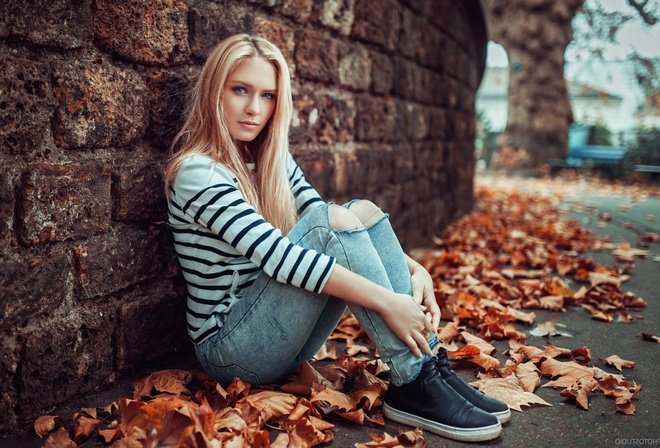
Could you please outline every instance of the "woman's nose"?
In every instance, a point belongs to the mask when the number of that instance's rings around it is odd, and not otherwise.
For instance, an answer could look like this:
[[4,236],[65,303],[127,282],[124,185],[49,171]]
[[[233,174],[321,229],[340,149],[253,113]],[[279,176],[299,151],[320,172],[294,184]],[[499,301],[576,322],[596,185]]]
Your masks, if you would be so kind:
[[250,114],[251,115],[256,115],[258,114],[260,110],[259,103],[259,97],[255,95],[255,96],[251,97],[246,107],[246,113]]

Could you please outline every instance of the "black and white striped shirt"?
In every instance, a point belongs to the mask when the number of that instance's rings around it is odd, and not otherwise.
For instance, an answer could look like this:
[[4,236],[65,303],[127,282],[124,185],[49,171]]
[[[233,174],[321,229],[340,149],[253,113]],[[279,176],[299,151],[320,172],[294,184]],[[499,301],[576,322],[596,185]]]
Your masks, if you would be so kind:
[[[198,154],[187,157],[170,187],[169,219],[180,266],[187,285],[187,325],[189,335],[197,345],[218,331],[223,324],[229,311],[240,298],[242,290],[250,286],[261,271],[281,282],[319,293],[323,288],[335,263],[335,258],[293,244],[277,229],[267,222],[244,199],[238,188],[237,179],[229,169],[207,156]],[[307,181],[293,158],[288,155],[289,182],[301,217],[323,202],[319,194]]]

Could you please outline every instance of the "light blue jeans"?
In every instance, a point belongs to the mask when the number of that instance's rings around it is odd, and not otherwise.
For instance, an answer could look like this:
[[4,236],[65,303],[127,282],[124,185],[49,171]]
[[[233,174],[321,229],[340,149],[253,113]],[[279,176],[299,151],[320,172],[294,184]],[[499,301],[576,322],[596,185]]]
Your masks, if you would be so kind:
[[[205,370],[220,384],[227,385],[236,377],[251,384],[265,384],[275,382],[282,379],[304,361],[312,358],[325,343],[346,310],[346,301],[323,294],[316,294],[300,288],[278,282],[262,272],[251,286],[243,291],[240,301],[235,305],[218,333],[196,346],[196,354]],[[411,294],[410,276],[404,254],[386,215],[368,228],[338,231],[330,227],[328,215],[328,204],[316,208],[300,220],[287,236],[293,243],[335,257],[340,265],[382,286],[399,293]],[[376,346],[380,357],[390,367],[390,382],[396,386],[407,383],[417,378],[422,366],[431,356],[416,357],[404,342],[393,333],[378,313],[360,306],[349,304],[349,308]],[[439,343],[433,333],[428,337],[431,348]]]

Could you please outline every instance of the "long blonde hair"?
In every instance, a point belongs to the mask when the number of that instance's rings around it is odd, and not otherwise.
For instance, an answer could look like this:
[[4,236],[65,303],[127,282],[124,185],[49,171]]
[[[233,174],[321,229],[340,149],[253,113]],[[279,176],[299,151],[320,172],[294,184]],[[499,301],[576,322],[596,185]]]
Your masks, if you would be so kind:
[[[236,175],[239,183],[239,189],[248,203],[269,222],[286,234],[297,221],[297,214],[287,175],[288,133],[293,109],[289,69],[280,50],[266,39],[245,34],[239,34],[225,39],[211,51],[202,69],[192,93],[186,122],[175,138],[170,148],[170,157],[165,170],[165,188],[167,197],[175,176],[187,156],[194,154],[204,154],[224,165]],[[269,121],[255,141],[258,146],[256,153],[257,177],[256,184],[252,181],[235,140],[231,137],[226,123],[222,100],[226,80],[239,64],[254,57],[260,57],[274,65],[277,75],[277,92],[275,109]]]

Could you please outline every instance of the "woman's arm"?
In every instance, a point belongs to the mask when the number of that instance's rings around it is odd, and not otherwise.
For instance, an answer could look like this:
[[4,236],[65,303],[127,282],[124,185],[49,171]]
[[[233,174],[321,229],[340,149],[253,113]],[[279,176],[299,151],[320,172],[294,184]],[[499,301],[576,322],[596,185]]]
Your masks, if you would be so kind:
[[426,334],[437,329],[425,314],[426,308],[412,300],[411,296],[395,293],[335,263],[332,273],[323,287],[322,292],[375,311],[380,315],[388,326],[401,340],[405,342],[416,356],[421,357],[423,352],[429,355],[433,354],[427,342]]

